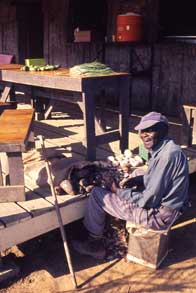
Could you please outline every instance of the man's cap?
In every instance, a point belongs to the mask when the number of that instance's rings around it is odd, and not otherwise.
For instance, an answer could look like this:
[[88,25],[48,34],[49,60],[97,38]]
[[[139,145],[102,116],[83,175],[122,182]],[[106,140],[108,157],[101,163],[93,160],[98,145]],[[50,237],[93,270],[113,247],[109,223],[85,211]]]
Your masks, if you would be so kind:
[[165,116],[160,113],[156,112],[151,112],[142,117],[138,125],[136,125],[135,130],[141,130],[146,129],[160,122],[168,125],[168,120]]

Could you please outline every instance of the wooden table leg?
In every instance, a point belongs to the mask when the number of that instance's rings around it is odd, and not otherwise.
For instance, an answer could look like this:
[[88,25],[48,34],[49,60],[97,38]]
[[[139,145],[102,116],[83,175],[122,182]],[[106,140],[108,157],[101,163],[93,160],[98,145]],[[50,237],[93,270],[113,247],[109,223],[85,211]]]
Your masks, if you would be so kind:
[[119,122],[120,142],[120,146],[121,152],[125,152],[123,151],[128,148],[129,142],[128,140],[129,136],[129,91],[129,78],[128,76],[120,79],[119,90],[120,88],[119,99]]
[[24,170],[22,158],[22,153],[16,152],[10,152],[12,153],[7,153],[8,157],[9,172],[10,184],[13,185],[24,185]]
[[[99,123],[99,119],[96,114],[95,112],[95,119],[94,117],[95,123],[95,133],[97,134],[101,134],[105,133],[105,129],[102,127],[102,123]],[[82,112],[83,114],[84,117],[85,110],[84,103],[82,102],[77,102],[77,104]]]
[[44,115],[44,107],[43,103],[42,98],[37,97],[36,94],[36,87],[31,87],[31,103],[33,107],[35,110],[35,120],[41,120],[45,118]]
[[3,202],[10,201],[14,201],[17,197],[17,201],[21,201],[25,200],[24,178],[24,171],[22,159],[22,154],[19,152],[8,152],[7,154],[8,158],[9,176],[8,182],[6,182],[10,185],[2,186],[1,185],[0,192],[0,201]]
[[86,146],[87,155],[86,156],[87,160],[91,160],[92,161],[96,159],[96,146],[95,127],[95,104],[93,92],[92,90],[88,90],[84,93],[82,93],[82,99],[84,108],[83,112],[84,118],[83,116],[84,121],[85,139],[84,145]]

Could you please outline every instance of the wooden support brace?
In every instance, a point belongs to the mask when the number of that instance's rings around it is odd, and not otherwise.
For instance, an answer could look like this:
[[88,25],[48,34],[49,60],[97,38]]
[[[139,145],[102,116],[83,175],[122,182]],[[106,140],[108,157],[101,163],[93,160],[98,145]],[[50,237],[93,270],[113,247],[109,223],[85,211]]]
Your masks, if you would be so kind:
[[8,162],[9,172],[8,182],[3,182],[3,178],[1,176],[0,187],[0,202],[6,202],[23,201],[25,200],[25,196],[24,177],[24,171],[22,159],[22,154],[20,153],[7,153],[8,158]]
[[0,100],[1,102],[5,102],[10,100],[13,101],[15,100],[13,92],[14,92],[13,85],[12,83],[8,82],[4,88],[3,92],[2,92]]
[[53,109],[55,104],[55,100],[54,99],[50,99],[48,104],[45,110],[44,114],[44,118],[47,119],[49,118]]

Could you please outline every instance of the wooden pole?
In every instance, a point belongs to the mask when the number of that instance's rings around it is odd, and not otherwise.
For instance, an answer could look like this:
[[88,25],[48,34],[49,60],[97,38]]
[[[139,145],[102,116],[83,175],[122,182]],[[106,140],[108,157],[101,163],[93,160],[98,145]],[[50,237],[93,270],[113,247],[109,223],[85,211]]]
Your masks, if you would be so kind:
[[73,268],[70,254],[68,245],[64,228],[61,214],[59,206],[57,197],[54,186],[52,176],[52,171],[51,171],[49,163],[44,153],[45,153],[45,147],[44,140],[43,136],[40,135],[36,137],[40,140],[40,141],[43,153],[43,157],[45,161],[47,173],[51,190],[52,195],[54,198],[55,205],[57,217],[58,218],[59,226],[64,247],[66,257],[70,273],[70,275],[71,275],[74,287],[77,288],[77,284],[75,274],[73,270]]

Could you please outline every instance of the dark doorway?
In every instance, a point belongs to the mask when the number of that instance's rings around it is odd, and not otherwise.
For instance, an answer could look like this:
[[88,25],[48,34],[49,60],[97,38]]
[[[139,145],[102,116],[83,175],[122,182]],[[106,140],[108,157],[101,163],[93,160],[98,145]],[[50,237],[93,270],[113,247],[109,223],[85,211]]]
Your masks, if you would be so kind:
[[97,40],[104,40],[105,34],[106,36],[107,18],[107,1],[103,0],[96,1],[90,0],[71,0],[70,3],[69,21],[71,29],[71,33],[69,38],[71,42],[72,40],[73,42],[73,37],[74,29],[78,28],[80,30],[90,30],[96,33],[98,37],[97,36]]
[[161,0],[160,3],[160,36],[172,35],[175,36],[191,36],[196,35],[196,19],[195,15],[196,7],[196,1],[194,0],[187,0],[189,1],[181,0]]
[[43,57],[43,18],[42,5],[42,1],[16,1],[16,11],[17,15],[18,33],[19,55],[19,63],[24,64],[25,58],[39,58]]

